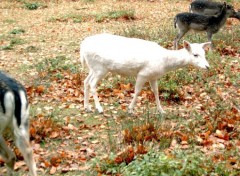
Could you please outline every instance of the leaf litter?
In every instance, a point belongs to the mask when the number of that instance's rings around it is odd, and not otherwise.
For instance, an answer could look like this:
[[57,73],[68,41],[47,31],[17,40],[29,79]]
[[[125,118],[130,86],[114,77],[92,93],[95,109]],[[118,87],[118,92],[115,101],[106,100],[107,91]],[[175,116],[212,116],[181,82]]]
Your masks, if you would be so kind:
[[[120,137],[117,143],[122,147],[118,147],[116,157],[111,161],[107,156],[104,160],[118,164],[123,162],[130,163],[139,155],[147,153],[150,147],[145,144],[149,141],[162,144],[160,140],[168,140],[168,145],[165,150],[173,150],[178,147],[185,149],[189,148],[190,140],[195,139],[198,145],[205,154],[215,152],[219,153],[212,161],[223,160],[222,149],[240,148],[239,134],[240,130],[239,125],[240,118],[239,113],[239,87],[230,80],[223,67],[229,65],[232,73],[239,74],[239,48],[235,46],[229,46],[216,48],[221,56],[221,65],[211,72],[203,74],[208,78],[210,86],[215,87],[218,98],[212,96],[204,88],[203,82],[193,86],[190,84],[182,86],[180,93],[182,103],[177,103],[169,99],[165,107],[172,112],[176,111],[181,118],[185,118],[187,122],[191,125],[192,109],[204,115],[204,124],[196,127],[195,132],[189,132],[183,127],[177,127],[175,122],[169,120],[159,126],[151,123],[138,124],[129,129],[119,129],[108,125],[112,118],[115,124],[120,124],[131,117],[131,121],[142,121],[141,115],[145,110],[146,98],[149,102],[150,108],[154,107],[154,95],[147,89],[142,91],[134,117],[125,114],[134,89],[131,83],[118,83],[112,88],[107,88],[108,83],[103,83],[103,89],[98,92],[103,104],[110,107],[103,116],[94,114],[85,114],[83,110],[83,81],[86,75],[80,66],[76,68],[79,72],[72,71],[71,69],[57,68],[47,65],[42,71],[38,71],[35,67],[37,63],[43,62],[46,58],[56,58],[62,55],[66,56],[66,60],[78,65],[79,43],[85,36],[104,31],[114,32],[119,25],[123,28],[128,27],[130,23],[157,28],[165,19],[169,19],[169,13],[187,10],[186,2],[177,2],[180,8],[176,9],[169,2],[161,1],[133,1],[129,2],[121,1],[113,3],[108,1],[88,3],[69,1],[62,1],[58,3],[47,2],[47,8],[29,12],[21,7],[20,2],[10,2],[4,1],[0,3],[2,9],[6,12],[1,21],[0,33],[5,34],[13,28],[21,26],[26,33],[18,34],[27,41],[15,47],[13,51],[0,51],[1,55],[0,67],[14,75],[25,83],[30,102],[37,109],[31,116],[30,137],[38,167],[40,172],[52,175],[80,171],[87,171],[91,169],[87,163],[96,156],[101,156],[104,151],[108,153],[111,147],[106,140],[110,140],[108,132],[113,131],[113,136]],[[92,20],[77,24],[71,21],[55,22],[48,22],[48,17],[55,16],[56,13],[69,13],[69,8],[76,14],[79,10],[87,15],[89,10],[102,12],[106,10],[119,9],[125,7],[127,3],[129,9],[135,9],[136,21],[114,20],[105,20],[101,23],[96,23]],[[15,149],[17,157],[16,170],[28,171],[19,150]],[[207,112],[208,106],[218,107],[220,99],[232,108],[220,110],[216,108]],[[227,160],[232,165],[240,164],[234,156]],[[33,52],[25,52],[31,46],[39,48]],[[237,25],[236,21],[230,20],[227,27],[229,28],[233,25]],[[159,9],[160,5],[166,7],[163,14]],[[5,23],[10,19],[15,19],[16,23]],[[0,39],[1,46],[9,41]],[[97,172],[104,173],[105,171],[97,167]],[[217,79],[210,77],[216,74],[219,75]],[[235,60],[227,60],[231,55]],[[4,165],[0,157],[0,166]],[[118,111],[123,112],[119,116]],[[27,69],[20,67],[24,65]],[[116,106],[116,102],[121,106]],[[196,86],[200,87],[197,91]]]

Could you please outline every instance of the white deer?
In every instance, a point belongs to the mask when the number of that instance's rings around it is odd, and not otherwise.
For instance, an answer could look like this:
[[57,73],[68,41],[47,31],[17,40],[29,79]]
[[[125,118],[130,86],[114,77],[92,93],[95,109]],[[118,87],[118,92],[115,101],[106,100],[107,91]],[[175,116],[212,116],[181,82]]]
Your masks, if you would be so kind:
[[186,41],[183,42],[184,48],[180,50],[169,50],[164,48],[153,42],[135,38],[128,38],[121,36],[103,33],[88,37],[83,40],[80,46],[80,60],[83,66],[86,64],[89,69],[89,73],[84,82],[84,107],[86,111],[91,111],[89,104],[89,94],[91,89],[95,103],[95,107],[99,113],[103,113],[103,109],[99,102],[96,89],[98,82],[109,72],[110,72],[126,76],[136,76],[135,94],[129,106],[129,112],[132,112],[138,96],[144,84],[149,81],[151,87],[156,99],[157,109],[160,113],[165,113],[160,104],[157,80],[166,73],[189,64],[198,67],[205,69],[209,69],[209,65],[205,57],[205,48],[210,46],[210,42],[198,44],[197,43],[191,44]]

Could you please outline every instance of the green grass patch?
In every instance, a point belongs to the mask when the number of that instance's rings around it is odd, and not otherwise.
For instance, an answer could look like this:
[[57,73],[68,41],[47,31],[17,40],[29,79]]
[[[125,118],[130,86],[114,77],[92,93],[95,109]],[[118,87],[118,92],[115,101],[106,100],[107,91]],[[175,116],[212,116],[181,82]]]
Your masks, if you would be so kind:
[[133,20],[137,17],[135,17],[135,12],[132,10],[116,10],[118,11],[103,12],[105,13],[96,14],[95,19],[95,21],[100,23],[101,22],[105,21],[106,20],[110,20],[114,19],[115,20],[120,19],[129,20]]
[[152,29],[151,27],[132,25],[130,25],[120,30],[117,34],[127,37],[134,38],[138,38],[155,42],[162,46],[163,47],[169,48],[172,46],[172,42],[168,40],[170,38],[174,39],[175,35],[175,32],[173,31],[171,26],[161,26],[157,29]]
[[5,23],[12,24],[16,23],[16,20],[12,19],[7,19],[3,21]]
[[72,13],[68,13],[70,14],[66,14],[58,17],[52,17],[49,19],[47,20],[50,22],[66,22],[70,21],[74,23],[80,23],[86,21],[87,17],[80,14]]
[[12,38],[10,42],[11,47],[12,46],[24,44],[26,42],[22,39],[18,38]]
[[[60,72],[62,71],[66,71],[68,70],[72,72],[73,73],[77,73],[78,71],[78,69],[76,65],[71,63],[70,61],[71,61],[70,59],[64,56],[58,56],[54,58],[47,58],[44,60],[36,64],[34,67],[36,67],[36,70],[41,74],[43,74],[47,76],[49,74],[54,74],[55,76],[62,73]],[[59,76],[61,77],[60,74]]]
[[234,173],[228,169],[224,161],[223,162],[213,163],[210,156],[205,156],[199,151],[194,151],[192,154],[192,151],[174,151],[171,155],[167,155],[161,152],[152,151],[131,163],[123,169],[123,174],[127,176],[133,175],[137,175],[142,176],[147,175],[193,175],[198,176],[211,174],[209,175],[227,175]]
[[25,30],[23,29],[18,28],[20,29],[14,29],[9,33],[12,34],[20,34],[25,33]]
[[[16,45],[21,45],[26,43],[23,39],[19,38],[15,38],[14,36],[14,38],[10,37],[11,38],[10,41],[9,45],[3,46],[0,48],[2,50],[13,50]],[[7,38],[9,38],[8,36]]]
[[145,31],[142,27],[134,26],[129,26],[129,27],[122,29],[123,30],[119,32],[119,35],[122,35],[126,37],[133,38],[138,38],[146,40],[150,40],[152,41],[156,38],[153,35],[152,31],[148,28],[146,29],[145,27]]
[[25,2],[24,5],[25,8],[29,10],[37,10],[41,5],[37,2]]
[[35,53],[39,51],[40,49],[38,47],[34,46],[29,46],[25,48],[25,51],[29,53]]
[[13,46],[9,45],[5,46],[1,46],[0,50],[1,49],[2,50],[13,50]]
[[96,1],[94,0],[84,0],[84,2],[89,3],[94,3]]
[[133,10],[116,10],[118,11],[113,11],[101,13],[93,15],[94,14],[85,15],[87,14],[81,15],[83,14],[72,13],[66,14],[48,19],[49,22],[66,22],[70,21],[74,23],[78,23],[85,22],[89,21],[93,19],[98,23],[103,22],[107,20],[116,20],[120,19],[127,20],[133,20],[136,18]]
[[229,54],[233,54],[230,52],[239,52],[237,51],[231,50],[234,48],[237,50],[240,46],[239,41],[240,35],[240,31],[239,26],[232,26],[234,25],[230,26],[230,29],[226,29],[226,27],[221,30],[221,31],[214,35],[213,40],[214,43],[217,49],[221,51],[223,49],[227,47],[230,53],[226,53]]
[[[170,176],[191,175],[197,176],[208,175],[237,175],[239,172],[228,167],[228,162],[224,160],[217,160],[217,158],[222,156],[212,154],[207,156],[198,150],[193,150],[195,151],[189,150],[184,151],[177,149],[169,153],[165,153],[161,151],[155,151],[151,150],[146,154],[137,156],[134,161],[133,161],[127,165],[126,163],[117,164],[113,162],[116,156],[113,154],[110,155],[108,159],[101,160],[95,159],[92,161],[92,165],[95,167],[98,172],[106,174],[118,174],[128,176],[134,176],[157,175],[155,176],[162,175]],[[211,161],[215,158],[215,163]]]

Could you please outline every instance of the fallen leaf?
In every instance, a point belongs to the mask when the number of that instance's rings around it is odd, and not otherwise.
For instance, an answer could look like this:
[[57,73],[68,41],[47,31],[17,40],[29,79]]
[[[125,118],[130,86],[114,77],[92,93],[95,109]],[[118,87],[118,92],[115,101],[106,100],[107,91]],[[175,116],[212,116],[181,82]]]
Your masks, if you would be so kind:
[[49,137],[52,138],[57,138],[59,136],[59,132],[55,131],[51,133]]
[[53,168],[52,166],[49,172],[51,175],[55,174],[57,170],[57,168],[53,166]]
[[216,136],[220,138],[224,138],[224,134],[223,131],[219,130],[216,130]]

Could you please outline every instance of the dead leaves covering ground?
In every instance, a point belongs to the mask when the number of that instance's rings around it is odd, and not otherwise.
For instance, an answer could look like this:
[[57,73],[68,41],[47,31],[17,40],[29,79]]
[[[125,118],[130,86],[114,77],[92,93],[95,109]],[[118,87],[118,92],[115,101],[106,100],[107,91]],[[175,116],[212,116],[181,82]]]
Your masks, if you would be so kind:
[[[83,37],[103,30],[103,28],[110,29],[113,33],[121,25],[141,23],[142,26],[148,26],[153,27],[162,22],[162,15],[166,18],[171,11],[179,11],[164,1],[155,2],[145,1],[132,1],[130,6],[129,2],[119,1],[114,4],[110,2],[103,2],[83,3],[84,7],[72,1],[65,1],[58,4],[50,3],[47,8],[37,10],[31,13],[36,19],[35,24],[28,18],[20,17],[29,15],[28,11],[21,8],[21,3],[17,2],[12,3],[3,2],[1,7],[6,12],[12,9],[19,12],[15,14],[4,15],[4,20],[17,19],[17,15],[25,23],[18,22],[14,25],[2,22],[4,28],[0,29],[5,36],[12,28],[25,26],[28,31],[20,36],[28,42],[19,46],[14,46],[14,51],[1,51],[1,67],[15,75],[19,79],[23,77],[33,110],[30,131],[32,144],[40,175],[55,175],[59,174],[84,175],[88,171],[96,174],[88,164],[91,159],[109,153],[109,131],[113,131],[113,138],[121,136],[115,145],[122,144],[115,150],[116,154],[114,159],[105,156],[102,161],[109,163],[120,164],[124,162],[128,164],[149,151],[148,142],[161,146],[163,140],[168,144],[163,148],[166,153],[177,148],[188,150],[193,142],[204,154],[209,155],[214,152],[219,153],[212,158],[214,162],[225,160],[223,151],[240,150],[240,130],[239,99],[240,91],[239,87],[240,81],[235,77],[239,75],[239,47],[228,45],[221,39],[219,45],[226,47],[216,47],[219,54],[219,60],[209,72],[205,72],[201,76],[208,81],[208,85],[214,89],[212,94],[210,87],[207,90],[205,81],[199,81],[198,75],[189,67],[189,71],[197,80],[183,85],[173,95],[178,95],[178,99],[173,99],[173,96],[164,97],[165,88],[160,98],[165,102],[164,106],[167,110],[185,121],[183,126],[177,121],[167,119],[165,123],[158,125],[150,121],[145,122],[142,116],[145,104],[149,103],[150,109],[155,106],[154,97],[150,89],[144,89],[139,97],[139,101],[137,105],[137,110],[134,117],[130,116],[130,121],[143,121],[142,125],[137,123],[130,128],[113,127],[127,122],[128,117],[125,113],[133,94],[133,83],[122,83],[123,79],[115,84],[102,83],[103,88],[99,90],[100,101],[109,108],[103,116],[95,114],[84,114],[83,109],[83,81],[86,75],[81,69],[76,60],[79,56],[78,43]],[[49,22],[48,16],[52,16],[59,11],[66,12],[70,9],[75,12],[80,10],[84,13],[90,9],[94,11],[110,11],[115,8],[120,9],[127,5],[135,10],[136,18],[128,19],[126,17],[112,20],[107,18],[96,24],[92,18],[79,24],[69,19],[63,21],[57,18],[55,22]],[[18,161],[15,167],[19,172],[28,171],[19,150],[14,148]],[[232,169],[240,169],[239,156],[231,156],[227,161]],[[201,121],[195,121],[192,110],[196,110],[201,117]],[[27,70],[15,72],[22,64],[27,65]],[[98,166],[95,171],[101,175],[107,172]],[[157,9],[160,4],[166,7],[163,14]],[[37,70],[37,64],[44,62],[44,69]],[[182,8],[186,9],[188,1],[181,3],[177,2]],[[63,64],[54,65],[53,60],[64,60]],[[3,37],[0,41],[2,45],[6,45],[9,41]],[[37,48],[34,52],[26,53],[26,48]],[[229,21],[228,27],[235,25],[236,21]],[[64,68],[70,61],[74,64]],[[112,126],[108,126],[109,121],[114,121]],[[234,42],[239,42],[237,38],[233,38]],[[13,145],[12,141],[8,140],[9,145]],[[170,40],[167,46],[171,46]],[[6,170],[0,171],[5,174]],[[89,118],[94,120],[88,122]],[[2,167],[4,162],[0,161]]]

